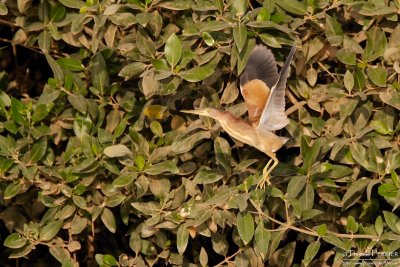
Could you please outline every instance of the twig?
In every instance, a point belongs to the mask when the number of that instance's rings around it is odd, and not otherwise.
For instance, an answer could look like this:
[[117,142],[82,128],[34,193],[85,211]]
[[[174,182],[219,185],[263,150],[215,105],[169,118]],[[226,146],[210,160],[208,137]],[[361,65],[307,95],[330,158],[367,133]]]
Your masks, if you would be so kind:
[[15,24],[3,19],[0,19],[0,24],[6,25],[13,28],[18,28],[20,27]]
[[[294,230],[305,234],[317,237],[321,237],[316,231],[312,230],[307,230],[294,226],[291,224],[282,222],[266,214],[255,204],[253,200],[250,200],[253,205],[257,210],[258,213],[262,215],[266,219],[285,227],[288,229]],[[337,233],[329,231],[328,233],[329,233],[341,238],[348,238],[352,239],[357,238],[364,239],[379,240],[379,236],[363,234],[345,234]]]
[[328,75],[332,77],[337,83],[338,81],[338,80],[325,66],[320,62],[318,62],[319,66],[322,68],[323,68],[324,71],[328,73]]
[[215,267],[222,266],[224,263],[228,263],[230,260],[231,259],[244,250],[241,249],[241,247],[238,251],[231,255],[227,257],[222,261],[216,265],[215,266]]

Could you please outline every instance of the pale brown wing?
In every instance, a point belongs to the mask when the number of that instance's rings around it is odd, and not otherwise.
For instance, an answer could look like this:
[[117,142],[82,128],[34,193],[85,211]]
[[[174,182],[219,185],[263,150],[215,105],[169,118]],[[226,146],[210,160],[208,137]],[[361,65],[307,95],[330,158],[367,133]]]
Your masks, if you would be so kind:
[[290,74],[290,64],[296,49],[297,48],[293,47],[292,48],[279,75],[279,78],[275,85],[271,88],[271,92],[263,110],[258,126],[259,127],[265,130],[272,131],[278,130],[286,126],[289,122],[289,121],[285,113],[285,91],[287,79]]
[[240,85],[241,93],[246,103],[248,111],[250,124],[257,123],[265,106],[270,89],[278,81],[279,77],[277,66],[274,56],[271,51],[266,46],[258,45],[253,49],[246,66],[240,78]]

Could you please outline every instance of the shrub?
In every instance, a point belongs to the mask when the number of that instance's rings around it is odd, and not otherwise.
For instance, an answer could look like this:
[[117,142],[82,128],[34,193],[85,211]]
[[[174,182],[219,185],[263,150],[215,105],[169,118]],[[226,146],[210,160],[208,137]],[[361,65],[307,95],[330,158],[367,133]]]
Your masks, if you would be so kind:
[[[173,1],[146,0],[98,1],[94,0],[26,1],[0,2],[0,31],[2,35],[2,71],[0,75],[0,202],[1,236],[7,249],[2,249],[1,265],[33,264],[43,259],[56,260],[64,266],[90,265],[96,263],[102,266],[206,265],[275,266],[342,264],[350,258],[356,259],[375,250],[392,259],[399,248],[399,219],[397,209],[400,202],[398,171],[400,164],[399,139],[399,93],[400,27],[398,23],[399,1],[326,1],[266,0],[262,3],[242,0],[222,1],[195,0]],[[257,42],[270,46],[280,63],[285,59],[290,45],[298,46],[287,91],[287,106],[291,123],[279,134],[292,138],[278,153],[280,163],[273,173],[272,185],[265,190],[256,189],[255,185],[268,158],[258,150],[234,141],[211,119],[181,113],[180,109],[191,109],[195,106],[214,106],[244,116],[246,111],[237,87],[237,78],[245,67],[249,54]]]

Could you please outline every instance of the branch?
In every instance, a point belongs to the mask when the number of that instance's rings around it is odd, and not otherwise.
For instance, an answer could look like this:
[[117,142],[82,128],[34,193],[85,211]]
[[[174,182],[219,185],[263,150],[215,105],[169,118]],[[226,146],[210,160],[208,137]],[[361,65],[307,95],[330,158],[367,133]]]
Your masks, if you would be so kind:
[[[312,230],[308,230],[304,229],[294,226],[290,223],[286,223],[279,221],[263,212],[254,202],[253,200],[250,200],[253,205],[257,210],[258,214],[260,214],[266,219],[285,227],[286,229],[290,229],[299,232],[320,238],[321,236],[316,231]],[[329,233],[341,238],[348,238],[352,239],[356,238],[363,239],[380,240],[380,237],[375,235],[361,234],[345,234],[337,233],[329,231],[328,233]]]

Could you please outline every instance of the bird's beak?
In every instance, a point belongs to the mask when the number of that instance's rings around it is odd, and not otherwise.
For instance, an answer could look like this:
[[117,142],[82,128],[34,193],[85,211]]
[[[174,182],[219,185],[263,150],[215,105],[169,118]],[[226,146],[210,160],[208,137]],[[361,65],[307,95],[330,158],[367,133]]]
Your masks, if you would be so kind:
[[198,115],[210,117],[210,113],[208,109],[198,109],[196,110],[181,110],[181,112],[193,114],[197,114]]

